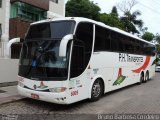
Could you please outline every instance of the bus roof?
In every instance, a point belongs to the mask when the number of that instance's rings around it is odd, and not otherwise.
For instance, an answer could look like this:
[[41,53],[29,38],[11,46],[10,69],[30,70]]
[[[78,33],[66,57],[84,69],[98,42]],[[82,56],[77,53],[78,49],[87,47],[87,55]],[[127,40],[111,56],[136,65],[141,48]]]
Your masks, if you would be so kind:
[[109,29],[116,32],[120,33],[129,37],[131,37],[139,40],[150,44],[155,45],[155,44],[142,39],[129,33],[124,31],[120,29],[115,27],[111,27],[101,22],[97,22],[97,21],[86,18],[80,17],[65,17],[63,18],[58,18],[48,19],[32,23],[31,24],[31,25],[47,22],[57,21],[64,20],[73,20],[77,22],[77,23],[82,22],[88,22],[101,26]]

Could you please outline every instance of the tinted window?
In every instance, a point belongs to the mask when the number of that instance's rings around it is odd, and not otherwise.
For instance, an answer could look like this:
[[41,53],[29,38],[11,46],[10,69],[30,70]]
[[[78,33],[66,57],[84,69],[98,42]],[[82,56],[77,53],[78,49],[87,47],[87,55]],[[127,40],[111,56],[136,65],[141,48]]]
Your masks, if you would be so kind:
[[134,54],[142,54],[142,46],[140,45],[142,45],[141,41],[135,40],[134,45]]
[[59,56],[59,52],[60,40],[48,40],[40,41],[36,40],[38,41],[25,41],[23,44],[20,60],[19,69],[19,75],[30,79],[34,78],[38,78],[45,80],[51,80],[55,79],[57,80],[62,79],[66,79],[66,78],[68,74],[68,62],[69,56],[70,42],[68,45],[67,54],[66,58],[61,57]]
[[101,51],[110,50],[110,31],[109,30],[99,26],[96,26],[95,35],[95,40],[94,51]]
[[85,49],[83,43],[82,43],[79,41],[74,41],[73,51],[72,54],[72,58],[71,63],[72,61],[71,68],[71,77],[76,77],[80,75],[84,70],[85,55],[84,57],[85,53],[84,55]]
[[74,41],[74,45],[72,54],[71,67],[71,77],[76,77],[80,75],[84,71],[88,64],[90,59],[92,50],[93,42],[93,24],[91,23],[79,23],[77,27],[76,33],[76,37]]
[[51,38],[63,38],[65,35],[73,33],[74,29],[74,23],[72,22],[65,21],[63,22],[57,22],[51,23],[51,32],[52,30]]
[[155,47],[152,45],[145,43],[144,46],[144,51],[146,55],[153,55],[154,57],[155,53]]
[[38,38],[50,38],[51,34],[50,25],[49,23],[42,23],[44,24],[33,25],[30,27],[27,37],[27,39]]
[[86,51],[91,52],[92,50],[93,36],[93,24],[89,23],[80,23],[77,28],[76,34],[76,38],[86,43],[85,44]]
[[122,34],[99,26],[96,26],[95,29],[95,40],[94,51],[107,51],[120,52],[132,54],[149,55],[155,55],[155,47],[153,45],[146,43],[142,41],[137,40],[133,38]]
[[117,33],[113,31],[111,31],[111,50],[114,51],[118,52],[119,50],[119,37]]
[[119,35],[119,51],[121,52],[125,52],[125,40],[123,35],[119,34],[118,37]]
[[84,43],[85,51],[85,66],[87,67],[88,64],[91,56],[93,41],[93,24],[91,23],[80,23],[77,28],[76,34],[76,38]]
[[63,21],[59,22],[54,22],[48,23],[44,23],[33,25],[32,24],[29,30],[28,34],[26,38],[28,39],[41,38],[63,38],[65,35],[69,34],[73,34],[75,23],[72,21]]
[[125,52],[133,54],[134,53],[133,40],[129,37],[125,36],[124,39],[125,37],[124,42],[124,44]]

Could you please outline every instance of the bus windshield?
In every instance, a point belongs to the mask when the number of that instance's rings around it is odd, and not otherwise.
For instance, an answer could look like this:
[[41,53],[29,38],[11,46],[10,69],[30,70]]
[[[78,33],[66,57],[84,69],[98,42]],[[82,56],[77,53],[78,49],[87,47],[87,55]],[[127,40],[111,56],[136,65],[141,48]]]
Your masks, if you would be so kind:
[[34,80],[66,80],[68,75],[68,68],[70,48],[70,43],[68,44],[67,49],[67,53],[66,57],[60,57],[59,54],[59,49],[60,43],[63,37],[68,34],[73,34],[75,23],[76,22],[70,21],[57,21],[59,22],[44,23],[38,24],[31,26],[29,30],[25,40],[23,44],[21,53],[20,57],[19,68],[19,76]]

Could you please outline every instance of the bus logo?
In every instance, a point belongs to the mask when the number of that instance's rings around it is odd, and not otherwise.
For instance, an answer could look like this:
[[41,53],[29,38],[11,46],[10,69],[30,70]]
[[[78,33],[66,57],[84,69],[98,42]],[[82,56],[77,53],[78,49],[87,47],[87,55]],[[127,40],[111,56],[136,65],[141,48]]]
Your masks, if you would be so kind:
[[150,62],[150,58],[152,57],[148,56],[147,56],[145,61],[143,65],[137,69],[135,70],[131,70],[135,73],[139,73],[143,70],[145,70],[148,66]]
[[38,88],[43,89],[48,88],[48,86],[44,85],[43,81],[42,80],[39,87],[38,85]]
[[119,85],[125,80],[126,76],[123,76],[122,73],[122,68],[119,68],[117,80],[113,83],[113,87],[115,85]]

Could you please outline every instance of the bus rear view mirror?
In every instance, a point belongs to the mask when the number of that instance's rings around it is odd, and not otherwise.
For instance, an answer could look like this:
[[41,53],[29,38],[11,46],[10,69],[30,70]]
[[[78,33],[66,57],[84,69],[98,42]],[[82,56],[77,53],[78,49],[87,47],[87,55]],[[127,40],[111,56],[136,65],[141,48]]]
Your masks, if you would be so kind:
[[73,39],[73,35],[71,34],[64,36],[61,41],[59,51],[59,56],[62,57],[66,57],[67,45],[69,41]]

